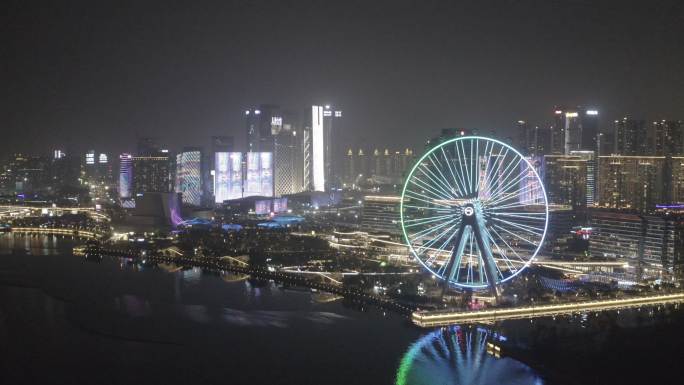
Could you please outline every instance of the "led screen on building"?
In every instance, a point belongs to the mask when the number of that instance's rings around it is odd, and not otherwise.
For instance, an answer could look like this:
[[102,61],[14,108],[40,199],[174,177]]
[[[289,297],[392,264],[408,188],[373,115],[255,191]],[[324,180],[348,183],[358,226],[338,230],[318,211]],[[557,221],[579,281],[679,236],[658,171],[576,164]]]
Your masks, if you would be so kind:
[[238,152],[215,152],[215,184],[214,188],[215,194],[215,203],[221,203],[227,200],[238,199],[242,197],[243,182],[242,167],[242,153]]
[[272,153],[268,152],[250,152],[245,154],[246,156],[246,172],[244,196],[273,196],[273,180],[272,157]]
[[176,191],[182,194],[182,201],[186,204],[197,206],[201,205],[201,155],[200,151],[186,151],[177,155],[177,168]]
[[121,199],[131,198],[132,194],[133,171],[133,167],[132,156],[129,154],[120,154],[120,163],[119,186],[119,195]]
[[255,213],[258,215],[266,215],[270,213],[271,212],[270,207],[271,209],[271,200],[257,200],[255,203]]
[[273,199],[273,212],[276,213],[280,213],[287,212],[287,198],[281,198],[277,199]]

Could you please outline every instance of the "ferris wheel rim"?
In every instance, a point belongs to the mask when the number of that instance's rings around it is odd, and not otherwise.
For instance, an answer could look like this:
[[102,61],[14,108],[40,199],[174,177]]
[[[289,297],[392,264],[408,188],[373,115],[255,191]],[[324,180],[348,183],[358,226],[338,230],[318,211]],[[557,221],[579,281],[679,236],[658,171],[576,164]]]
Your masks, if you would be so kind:
[[481,140],[495,143],[509,150],[512,150],[515,155],[525,163],[528,169],[532,171],[535,178],[539,183],[543,199],[544,213],[544,226],[543,231],[539,239],[539,243],[530,257],[518,270],[507,277],[500,279],[495,279],[494,285],[498,285],[506,282],[517,276],[524,270],[528,268],[536,258],[543,245],[548,230],[549,218],[549,214],[548,197],[542,180],[537,171],[530,161],[512,146],[497,139],[482,136],[472,135],[466,135],[449,139],[437,144],[429,149],[415,162],[407,176],[404,183],[400,200],[400,223],[404,240],[414,258],[428,271],[435,277],[446,282],[463,288],[482,289],[489,287],[488,283],[476,284],[467,284],[452,280],[433,270],[423,259],[419,257],[407,233],[405,223],[404,202],[406,198],[406,191],[409,184],[417,169],[425,159],[438,149],[455,142],[467,140],[473,140],[477,141]]

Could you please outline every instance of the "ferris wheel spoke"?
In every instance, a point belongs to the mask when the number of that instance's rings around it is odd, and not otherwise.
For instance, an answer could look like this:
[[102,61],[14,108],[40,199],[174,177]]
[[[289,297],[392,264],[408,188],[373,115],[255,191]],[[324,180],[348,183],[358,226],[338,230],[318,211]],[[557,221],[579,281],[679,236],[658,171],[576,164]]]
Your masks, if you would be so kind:
[[442,212],[451,212],[454,211],[450,208],[439,207],[429,206],[422,206],[410,205],[404,204],[403,207],[408,208],[410,208],[420,210],[428,210]]
[[519,239],[536,247],[538,246],[536,243],[526,238],[512,232],[505,228],[498,225],[493,225],[493,227],[495,227]]
[[525,198],[525,194],[529,192],[536,191],[536,188],[525,187],[509,193],[505,196],[501,197],[497,200],[492,201],[488,201],[488,204],[494,206],[500,205],[508,201],[514,200],[520,202],[521,198],[524,202],[525,200],[530,201],[535,201],[538,199],[535,197],[529,197]]
[[[488,191],[495,176],[503,161],[503,157],[504,157],[508,150],[506,148],[506,153],[502,154],[505,148],[502,145],[499,149],[498,154],[494,157],[494,161],[491,167],[491,171],[488,167],[486,171],[487,175],[486,179],[485,177],[486,187]],[[492,150],[489,157],[491,158],[493,153],[493,145]]]
[[[428,177],[432,182],[439,185],[447,191],[452,191],[453,187],[449,182],[447,178],[442,175],[441,177],[434,173],[431,168],[424,164],[422,164],[421,167],[424,175]],[[439,170],[434,161],[431,154],[428,158],[435,169]],[[452,195],[456,195],[452,193]]]
[[[439,173],[439,177],[433,172],[435,171],[430,170],[431,174],[433,175],[442,182],[442,184],[448,187],[448,189],[453,190],[454,186],[451,181],[444,174],[441,170],[444,168],[440,161],[438,157],[431,154],[428,158],[436,171]],[[460,186],[456,183],[455,187],[461,190]],[[462,190],[459,195],[463,195]],[[453,195],[456,197],[456,194]]]
[[492,218],[495,220],[500,223],[506,224],[506,225],[514,227],[520,230],[525,231],[540,237],[543,235],[543,229],[539,229],[528,225],[525,225],[520,223],[516,223],[509,221],[503,220],[499,218]]
[[[458,178],[457,178],[453,168],[452,167],[451,163],[446,154],[443,147],[440,147],[441,152],[443,156],[445,162],[448,168],[455,183],[458,187],[461,192],[461,196],[465,195],[465,190],[464,185],[465,185],[462,179],[463,178]],[[462,184],[460,185],[459,186],[459,181]],[[459,173],[459,177],[462,175],[460,174]]]
[[[451,235],[444,241],[438,249],[440,250],[440,253],[447,250],[446,248],[451,241],[458,232],[459,231],[453,231]],[[453,256],[451,252],[449,252],[449,255],[443,264],[438,271],[443,269],[445,270]],[[444,270],[441,275],[443,276],[446,272]]]
[[507,242],[503,236],[497,232],[494,228],[490,228],[491,232],[492,232],[500,239],[502,243],[506,245],[507,248],[511,250],[511,251],[523,264],[527,263],[524,258],[521,257],[511,245]]
[[464,168],[464,162],[461,158],[461,154],[459,144],[455,142],[454,147],[455,154],[454,162],[457,162],[460,171],[459,175],[461,176],[463,183],[465,191],[465,195],[470,194],[468,187],[467,179],[468,180],[467,168],[468,167]]
[[491,158],[491,154],[493,149],[493,143],[488,141],[485,143],[484,156],[486,157],[486,161],[484,169],[484,178],[480,178],[483,180],[478,180],[478,197],[480,197],[480,192],[487,192],[486,181],[489,176],[488,172]]
[[496,187],[492,189],[491,194],[491,199],[496,199],[496,197],[502,193],[504,193],[515,184],[520,182],[520,178],[526,171],[520,172],[513,178],[511,178],[512,175],[516,175],[512,173],[519,167],[522,159],[518,159],[518,161],[514,163],[513,162],[509,163],[509,167],[504,170],[505,176],[501,178],[501,182]]
[[[432,249],[432,245],[436,244],[439,240],[441,240],[443,236],[454,229],[458,224],[454,224],[429,241],[425,244],[417,247],[417,253],[421,254],[426,250]],[[440,249],[433,249],[439,252],[443,251]]]
[[412,234],[408,234],[408,238],[411,238],[412,241],[415,242],[434,232],[438,231],[443,228],[450,225],[451,224],[457,220],[455,219],[448,221],[439,225],[427,228]]
[[494,218],[502,217],[509,218],[523,219],[526,220],[546,221],[546,213],[537,213],[515,212],[494,212],[489,214]]
[[411,179],[411,183],[426,191],[432,193],[435,198],[440,199],[447,200],[452,199],[452,194],[444,190],[440,186],[433,187],[431,186],[421,179],[417,177]]
[[470,234],[470,252],[468,258],[468,275],[469,281],[472,285],[474,282],[474,257],[473,259],[474,252],[473,248],[477,249],[477,246],[473,244],[473,241],[474,235],[472,231]]
[[529,207],[531,203],[533,203],[537,201],[536,199],[527,199],[525,200],[512,202],[504,205],[500,205],[492,206],[487,201],[487,209],[496,211],[497,210],[516,208],[525,208]]
[[405,226],[406,227],[413,227],[441,221],[445,219],[454,217],[457,214],[446,214],[448,215],[443,215],[434,217],[424,218],[415,218],[406,220],[404,221],[408,223],[410,222],[411,223]]
[[431,198],[413,191],[406,191],[406,194],[410,194],[409,198],[415,199],[422,202],[426,203],[440,206],[445,208],[450,209],[450,206],[446,204],[440,203],[433,200],[428,200]]
[[[486,240],[489,244],[493,244],[496,249],[498,250],[499,254],[509,267],[509,268],[513,268],[505,253],[503,253],[499,246],[496,242],[491,234],[487,228],[484,228],[484,232],[487,239]],[[498,270],[500,274],[502,279],[504,278],[503,274],[497,265],[497,270]]]
[[[524,189],[532,190],[534,189],[538,189],[539,187],[533,184],[523,184],[525,176],[519,177],[524,173],[520,173],[518,177],[509,181],[506,186],[504,186],[497,190],[492,196],[492,200],[503,199],[511,196],[515,196],[519,193]],[[517,188],[517,190],[511,191],[513,188]],[[522,183],[523,187],[519,187]]]
[[487,180],[487,190],[491,196],[498,185],[496,187],[494,184],[495,180],[501,183],[502,179],[501,176],[507,173],[510,168],[514,166],[512,162],[507,162],[509,152],[507,148],[506,150],[502,155],[500,150],[495,163],[495,166],[492,171]]
[[475,149],[475,153],[474,162],[475,162],[473,188],[475,193],[479,195],[480,173],[480,168],[479,147],[479,139],[476,139],[474,145],[471,141],[471,155],[472,151],[473,145]]
[[466,186],[468,190],[468,194],[472,194],[471,183],[471,166],[470,161],[466,154],[465,149],[465,145],[464,147],[463,141],[458,141],[456,147],[459,154],[459,161],[461,161],[461,154],[462,156],[462,162],[465,167],[465,174]]

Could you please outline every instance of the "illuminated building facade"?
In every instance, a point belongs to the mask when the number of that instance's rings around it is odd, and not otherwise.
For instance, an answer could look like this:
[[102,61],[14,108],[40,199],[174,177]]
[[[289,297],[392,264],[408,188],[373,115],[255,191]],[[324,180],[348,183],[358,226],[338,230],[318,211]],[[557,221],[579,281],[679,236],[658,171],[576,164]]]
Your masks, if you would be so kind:
[[277,132],[275,131],[277,127],[282,125],[282,114],[279,106],[264,104],[254,108],[246,109],[244,112],[246,123],[246,135],[247,141],[245,150],[248,152],[273,152],[275,147],[274,136]]
[[106,153],[96,153],[93,149],[85,153],[83,169],[83,182],[88,188],[91,198],[97,201],[107,199],[110,195],[110,188],[113,192],[115,186],[112,165],[110,164],[109,157]]
[[592,162],[593,152],[590,157],[583,154],[567,155],[545,155],[543,158],[543,179],[549,203],[559,205],[569,206],[575,208],[581,208],[593,204],[594,197],[592,184],[587,182],[593,181],[593,175],[590,175]]
[[272,197],[274,193],[272,153],[268,152],[250,152],[246,153],[234,152],[219,152],[215,154],[215,203],[222,203],[228,200],[238,199],[253,196],[257,196]]
[[387,233],[397,235],[401,233],[400,218],[400,207],[401,197],[397,196],[364,196],[363,202],[361,227],[363,231]]
[[684,155],[684,125],[682,121],[666,120],[662,120],[660,121],[654,121],[651,127],[651,137],[652,147],[654,151],[653,155],[668,156],[680,156]]
[[684,183],[683,168],[684,157],[646,156],[628,156],[613,155],[609,156],[600,156],[598,162],[601,176],[599,183],[599,204],[603,207],[622,209],[630,209],[645,212],[653,210],[659,204],[674,202],[680,202],[684,200]]
[[133,164],[133,191],[135,195],[141,194],[145,192],[172,192],[171,179],[172,169],[171,160],[167,152],[161,152],[156,154],[147,156],[135,156],[132,158]]
[[305,156],[305,180],[308,184],[308,188],[313,191],[327,191],[332,187],[336,187],[340,185],[338,174],[339,166],[333,166],[333,159],[342,159],[340,149],[334,146],[335,140],[335,134],[333,128],[333,121],[338,118],[342,118],[342,111],[336,110],[329,105],[321,106],[315,105],[311,107],[311,117],[310,124],[305,127],[304,158]]
[[133,165],[132,154],[125,153],[120,155],[119,182],[119,198],[124,199],[128,199],[132,197],[133,193]]
[[611,212],[600,210],[592,210],[590,217],[591,231],[589,249],[593,256],[613,258],[621,258],[648,263],[657,267],[668,267],[672,266],[675,251],[674,247],[675,237],[675,224],[672,219],[666,216],[645,215]]
[[567,109],[557,106],[554,110],[554,117],[552,125],[550,129],[550,154],[561,154],[568,155],[572,152],[577,151],[598,151],[599,123],[599,114],[598,110],[591,108],[584,108],[580,107],[572,109]]
[[176,155],[176,176],[175,191],[181,194],[182,203],[195,206],[200,206],[202,202],[202,166],[201,168],[202,153],[200,149],[193,149],[189,148]]
[[628,156],[655,155],[649,148],[648,143],[648,133],[646,127],[645,121],[626,118],[614,121],[614,133],[615,137],[614,154]]
[[215,155],[214,197],[215,203],[223,203],[224,201],[242,198],[243,190],[242,153],[238,152],[216,152]]
[[302,144],[303,144],[302,132],[297,130],[293,124],[280,122],[281,124],[275,137],[275,149],[273,162],[274,174],[274,190],[275,196],[298,193],[304,191],[304,165]]

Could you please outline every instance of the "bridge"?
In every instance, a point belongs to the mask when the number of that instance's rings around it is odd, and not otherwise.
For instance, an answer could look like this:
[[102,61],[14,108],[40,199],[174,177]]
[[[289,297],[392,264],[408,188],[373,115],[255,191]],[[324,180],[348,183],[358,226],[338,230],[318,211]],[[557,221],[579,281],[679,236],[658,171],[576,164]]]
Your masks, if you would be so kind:
[[361,290],[348,288],[333,282],[323,282],[311,279],[301,274],[297,274],[275,270],[270,270],[265,267],[246,265],[242,260],[237,263],[231,263],[231,258],[195,258],[181,255],[171,256],[156,255],[138,256],[132,257],[130,252],[126,250],[110,249],[102,248],[97,251],[102,255],[133,258],[142,258],[144,262],[163,263],[199,267],[209,271],[218,272],[228,271],[234,273],[248,275],[257,278],[277,281],[327,292],[360,302],[370,304],[406,315],[410,315],[413,309],[391,299],[367,293]]
[[35,234],[44,235],[56,235],[69,236],[78,238],[91,239],[96,240],[101,238],[105,235],[94,231],[77,229],[65,228],[36,227],[10,227],[9,230],[13,233]]
[[469,311],[417,311],[412,314],[412,322],[421,327],[432,327],[456,324],[488,323],[498,321],[516,319],[526,319],[564,315],[587,312],[595,312],[656,305],[679,303],[684,302],[684,293],[677,293],[673,294],[666,294],[605,300],[576,302],[571,303],[543,305]]

